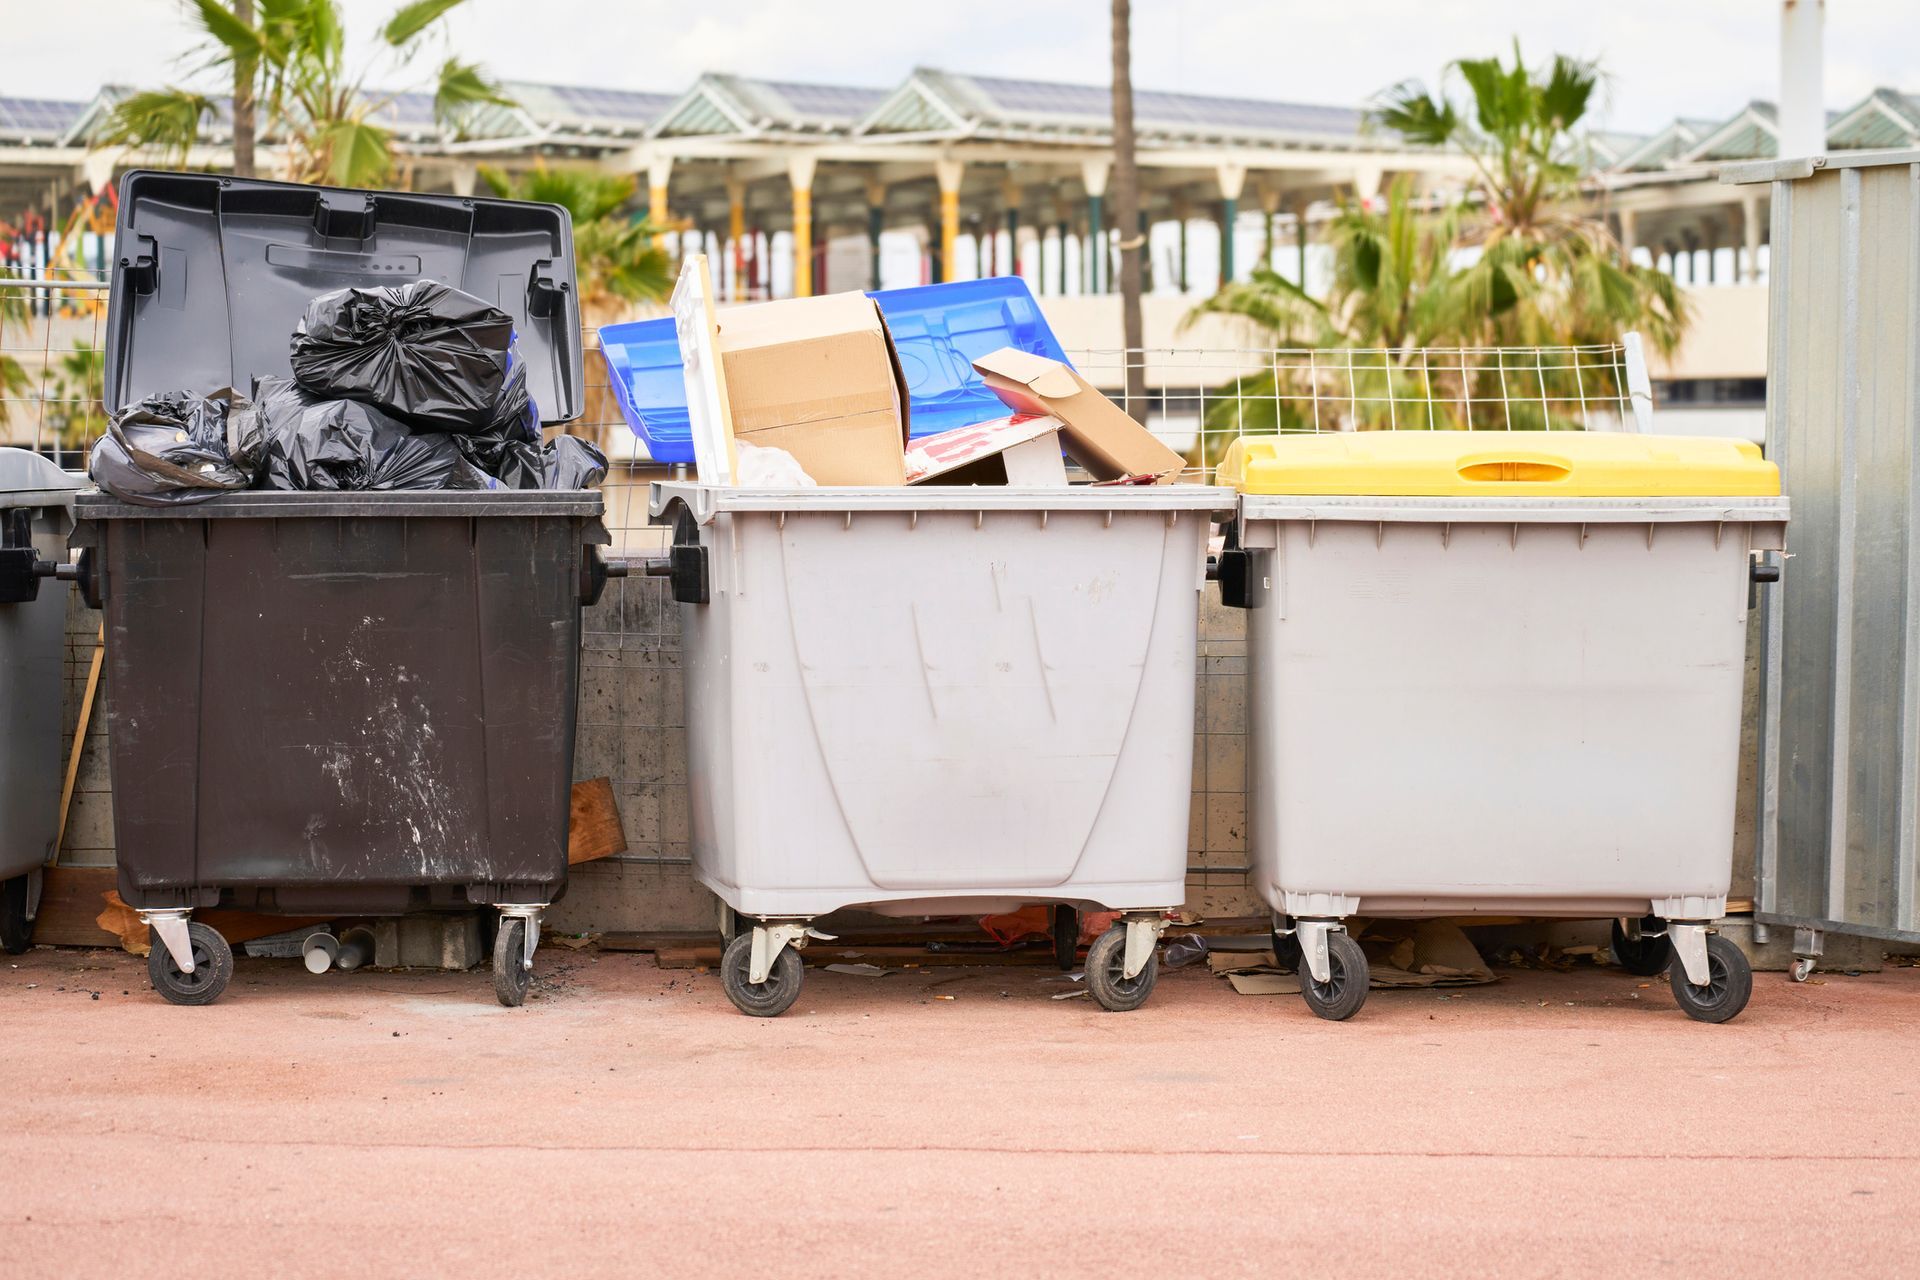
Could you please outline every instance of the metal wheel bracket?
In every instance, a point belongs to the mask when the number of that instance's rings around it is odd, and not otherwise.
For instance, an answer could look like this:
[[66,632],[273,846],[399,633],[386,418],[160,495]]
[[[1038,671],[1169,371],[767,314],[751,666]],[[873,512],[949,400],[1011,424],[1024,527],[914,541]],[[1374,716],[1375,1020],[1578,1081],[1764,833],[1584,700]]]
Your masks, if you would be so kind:
[[1313,981],[1322,984],[1330,982],[1332,978],[1328,947],[1328,937],[1337,928],[1343,928],[1336,922],[1295,920],[1294,933],[1301,943],[1303,961]]
[[1151,958],[1159,940],[1169,923],[1163,915],[1149,918],[1130,918],[1125,921],[1126,935],[1123,962],[1123,979],[1131,980],[1137,977]]
[[188,926],[190,914],[189,909],[164,909],[140,912],[141,919],[165,948],[179,970],[189,976],[195,972]]
[[760,985],[768,980],[772,968],[782,951],[790,946],[797,951],[803,949],[809,937],[832,941],[833,936],[822,933],[803,922],[784,922],[776,924],[755,924],[752,933],[748,980],[750,985]]
[[37,920],[39,908],[42,900],[44,887],[44,867],[36,867],[27,873],[27,886],[26,917],[30,922]]
[[1669,922],[1667,926],[1667,934],[1684,969],[1688,983],[1696,987],[1707,987],[1711,981],[1707,947],[1708,930],[1706,924]]
[[503,922],[515,919],[524,920],[522,962],[525,969],[531,972],[535,953],[539,945],[541,930],[541,917],[546,904],[520,904],[502,903],[495,904]]
[[1808,927],[1795,927],[1792,950],[1798,956],[1809,958],[1818,958],[1824,955],[1824,934],[1822,930]]

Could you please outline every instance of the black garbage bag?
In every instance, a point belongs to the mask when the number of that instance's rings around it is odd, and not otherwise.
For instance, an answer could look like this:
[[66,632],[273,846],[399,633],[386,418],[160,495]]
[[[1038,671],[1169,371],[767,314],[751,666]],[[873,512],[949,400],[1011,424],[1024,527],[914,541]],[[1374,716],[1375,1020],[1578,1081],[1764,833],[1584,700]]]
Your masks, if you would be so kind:
[[499,480],[504,488],[538,489],[544,486],[540,428],[536,408],[527,389],[525,367],[515,354],[502,393],[485,431],[453,436],[463,455],[483,472]]
[[564,490],[598,488],[608,471],[608,462],[603,452],[588,440],[571,435],[560,435],[545,446],[542,488]]
[[492,487],[492,482],[465,459],[453,436],[443,433],[413,432],[390,415],[359,401],[317,397],[288,379],[263,378],[256,381],[254,400],[261,441],[259,487],[267,489],[326,491],[480,489]]
[[112,415],[105,437],[91,451],[90,476],[102,489],[127,502],[150,507],[198,503],[223,492],[249,488],[258,465],[256,414],[248,398],[230,387],[203,397],[187,390],[152,394]]
[[293,376],[303,388],[321,397],[356,399],[381,409],[420,430],[468,433],[485,429],[506,385],[513,330],[511,317],[499,308],[435,280],[418,280],[402,286],[342,289],[314,298],[290,341]]

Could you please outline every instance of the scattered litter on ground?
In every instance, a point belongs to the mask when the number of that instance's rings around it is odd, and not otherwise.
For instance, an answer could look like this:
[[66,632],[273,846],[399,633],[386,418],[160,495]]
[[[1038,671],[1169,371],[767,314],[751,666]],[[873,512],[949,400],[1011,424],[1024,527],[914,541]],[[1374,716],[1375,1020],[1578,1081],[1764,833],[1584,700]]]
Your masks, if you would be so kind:
[[824,970],[829,972],[868,977],[885,977],[895,971],[883,967],[867,963],[835,963],[824,966]]

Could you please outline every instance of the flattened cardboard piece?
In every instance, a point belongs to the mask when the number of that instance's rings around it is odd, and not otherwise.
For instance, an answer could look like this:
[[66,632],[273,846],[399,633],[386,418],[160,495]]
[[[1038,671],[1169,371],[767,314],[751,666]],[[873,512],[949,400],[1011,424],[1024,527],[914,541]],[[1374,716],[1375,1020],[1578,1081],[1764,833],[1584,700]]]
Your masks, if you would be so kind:
[[1185,466],[1182,457],[1133,420],[1123,410],[1061,362],[1010,347],[989,353],[971,362],[1000,400],[1018,413],[1049,414],[1063,421],[1066,453],[1096,478],[1105,480],[1144,475],[1169,477]]
[[[1370,988],[1378,989],[1452,987],[1489,984],[1498,980],[1459,925],[1443,919],[1418,922],[1383,921],[1349,926],[1362,942],[1369,959]],[[1299,976],[1279,973],[1272,950],[1243,953],[1209,953],[1208,964],[1213,975],[1227,977],[1239,995],[1291,994],[1300,992]]]
[[861,293],[846,293],[729,308],[720,318],[717,338],[734,439],[743,444],[783,449],[820,485],[899,485],[905,482],[904,452],[910,431],[908,395],[898,356],[876,304]]
[[1059,437],[1062,424],[1051,416],[1014,415],[924,437],[909,448],[906,455],[906,484],[968,485],[977,484],[1034,487],[1063,487],[1068,484]]
[[735,482],[736,466],[733,423],[721,353],[711,273],[706,255],[697,254],[686,257],[670,300],[681,357],[698,478],[705,483],[730,485]]

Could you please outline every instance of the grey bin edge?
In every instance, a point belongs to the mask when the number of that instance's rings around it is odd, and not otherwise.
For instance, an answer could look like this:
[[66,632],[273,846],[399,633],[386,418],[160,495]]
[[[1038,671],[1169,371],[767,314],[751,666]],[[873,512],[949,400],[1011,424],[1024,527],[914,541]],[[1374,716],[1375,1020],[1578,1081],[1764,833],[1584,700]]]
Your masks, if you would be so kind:
[[[29,946],[40,895],[42,867],[56,851],[62,771],[62,711],[68,583],[44,576],[33,599],[0,606],[0,949],[17,954]],[[83,482],[41,456],[22,449],[0,448],[0,512],[27,511],[29,542],[38,561],[58,563],[66,558],[75,494]]]

